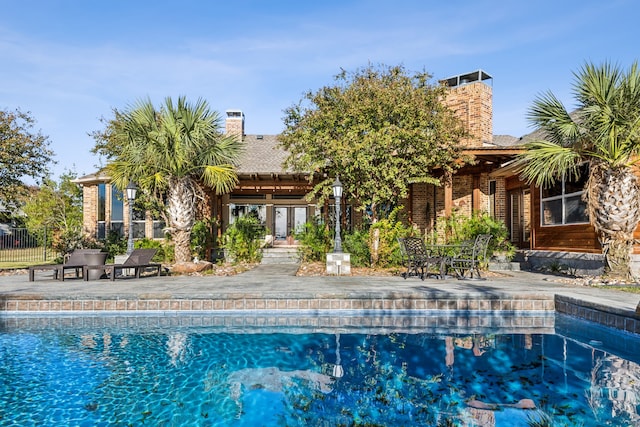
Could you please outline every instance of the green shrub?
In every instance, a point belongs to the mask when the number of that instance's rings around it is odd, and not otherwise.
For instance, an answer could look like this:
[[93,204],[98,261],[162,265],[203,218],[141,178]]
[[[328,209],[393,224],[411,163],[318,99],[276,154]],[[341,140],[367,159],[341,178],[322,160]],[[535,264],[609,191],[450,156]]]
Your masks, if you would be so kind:
[[173,246],[168,240],[162,241],[146,238],[135,241],[134,246],[137,250],[139,248],[146,249],[155,249],[158,251],[154,256],[153,261],[158,262],[171,263],[174,259],[174,255]]
[[205,260],[207,256],[207,248],[212,246],[213,238],[212,232],[216,223],[216,219],[205,219],[194,222],[191,232],[191,242],[190,242],[192,254],[193,256],[197,256],[200,260]]
[[262,256],[261,247],[265,231],[257,218],[248,215],[236,219],[234,223],[229,226],[223,236],[223,247],[227,252],[230,260],[234,262],[259,262]]
[[299,244],[298,252],[302,261],[312,262],[325,260],[326,254],[332,250],[333,240],[331,233],[327,225],[321,221],[319,217],[314,217],[312,220],[305,223],[300,230],[295,233],[295,237]]
[[111,229],[107,234],[104,244],[104,248],[108,255],[109,260],[113,259],[117,255],[125,254],[127,250],[127,238],[121,235],[117,232]]
[[400,212],[402,208],[398,207],[391,212],[388,217],[372,224],[369,230],[369,243],[372,265],[380,267],[389,267],[402,265],[402,258],[398,241],[397,239],[415,234],[416,230],[410,226],[406,226],[399,217]]
[[362,229],[357,229],[349,233],[344,235],[343,242],[343,249],[350,254],[351,265],[355,267],[368,267],[371,263],[371,257],[368,243],[369,239],[369,231]]
[[466,217],[453,212],[451,216],[442,220],[441,225],[447,239],[447,243],[458,243],[465,240],[473,240],[477,236],[481,234],[490,234],[492,238],[489,243],[487,251],[487,257],[491,257],[494,252],[505,252],[510,259],[515,253],[515,248],[509,240],[509,232],[506,225],[503,221],[494,218],[485,212],[475,213],[470,217]]

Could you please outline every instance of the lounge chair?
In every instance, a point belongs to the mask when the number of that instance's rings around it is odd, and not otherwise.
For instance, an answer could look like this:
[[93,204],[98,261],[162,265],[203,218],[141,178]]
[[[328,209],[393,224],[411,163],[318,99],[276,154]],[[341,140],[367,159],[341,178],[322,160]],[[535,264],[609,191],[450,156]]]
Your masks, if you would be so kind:
[[62,264],[55,264],[31,266],[28,269],[29,277],[29,281],[35,281],[35,271],[54,271],[54,279],[64,281],[66,270],[75,269],[75,277],[78,278],[86,263],[85,254],[93,254],[100,253],[101,249],[77,249],[70,253],[67,260]]
[[124,263],[120,264],[90,265],[83,265],[83,274],[84,280],[89,280],[89,271],[94,270],[101,270],[105,272],[113,282],[118,275],[119,271],[122,276],[122,271],[130,269],[134,270],[136,278],[140,278],[140,273],[148,269],[155,269],[157,272],[157,276],[161,276],[161,271],[162,265],[158,263],[152,263],[151,261],[158,249],[135,249],[129,256]]

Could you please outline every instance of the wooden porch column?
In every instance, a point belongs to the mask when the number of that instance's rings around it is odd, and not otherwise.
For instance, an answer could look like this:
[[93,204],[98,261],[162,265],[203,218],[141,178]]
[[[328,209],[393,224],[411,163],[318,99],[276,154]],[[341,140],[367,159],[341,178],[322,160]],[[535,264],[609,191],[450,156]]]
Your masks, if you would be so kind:
[[445,172],[444,193],[444,206],[445,216],[448,217],[452,214],[453,201],[452,177],[452,175],[450,172]]
[[472,182],[472,188],[473,186],[472,195],[472,212],[476,212],[480,210],[481,191],[480,190],[480,175],[473,175]]
[[416,184],[412,184],[409,186],[408,203],[407,201],[408,209],[408,219],[409,223],[413,223],[413,199],[414,201],[413,193],[414,185]]

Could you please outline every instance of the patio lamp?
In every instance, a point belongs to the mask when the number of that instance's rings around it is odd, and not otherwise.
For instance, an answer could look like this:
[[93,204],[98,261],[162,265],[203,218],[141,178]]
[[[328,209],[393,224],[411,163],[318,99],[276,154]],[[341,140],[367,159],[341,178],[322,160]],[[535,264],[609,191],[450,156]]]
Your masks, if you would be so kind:
[[134,248],[133,235],[133,204],[136,197],[137,188],[133,181],[130,181],[126,188],[126,196],[128,201],[129,213],[128,241],[127,244],[127,255],[129,255],[133,252]]
[[343,192],[343,186],[338,177],[337,175],[332,187],[333,193],[335,200],[335,230],[334,249],[334,253],[342,253],[342,247],[340,233],[340,217],[341,211],[340,206],[340,202]]

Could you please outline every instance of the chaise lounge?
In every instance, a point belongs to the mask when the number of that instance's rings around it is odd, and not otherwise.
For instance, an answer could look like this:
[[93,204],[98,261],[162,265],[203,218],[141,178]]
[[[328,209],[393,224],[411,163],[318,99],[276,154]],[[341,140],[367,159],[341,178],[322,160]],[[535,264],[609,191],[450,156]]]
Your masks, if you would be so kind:
[[31,266],[28,269],[29,277],[29,281],[35,281],[35,271],[53,271],[54,275],[54,279],[64,281],[66,270],[75,270],[75,277],[78,278],[81,271],[85,274],[83,268],[87,263],[85,256],[87,254],[97,254],[102,251],[99,249],[77,249],[71,252],[67,260],[62,264],[54,264]]
[[120,264],[90,265],[83,265],[83,277],[85,281],[89,281],[89,272],[92,270],[100,270],[105,272],[109,277],[112,282],[118,277],[117,273],[120,272],[120,276],[124,277],[122,274],[123,270],[134,269],[136,279],[141,277],[141,272],[149,269],[153,269],[157,271],[157,276],[161,276],[161,271],[162,265],[158,263],[152,263],[151,261],[157,251],[156,249],[135,249],[129,256],[124,263]]

